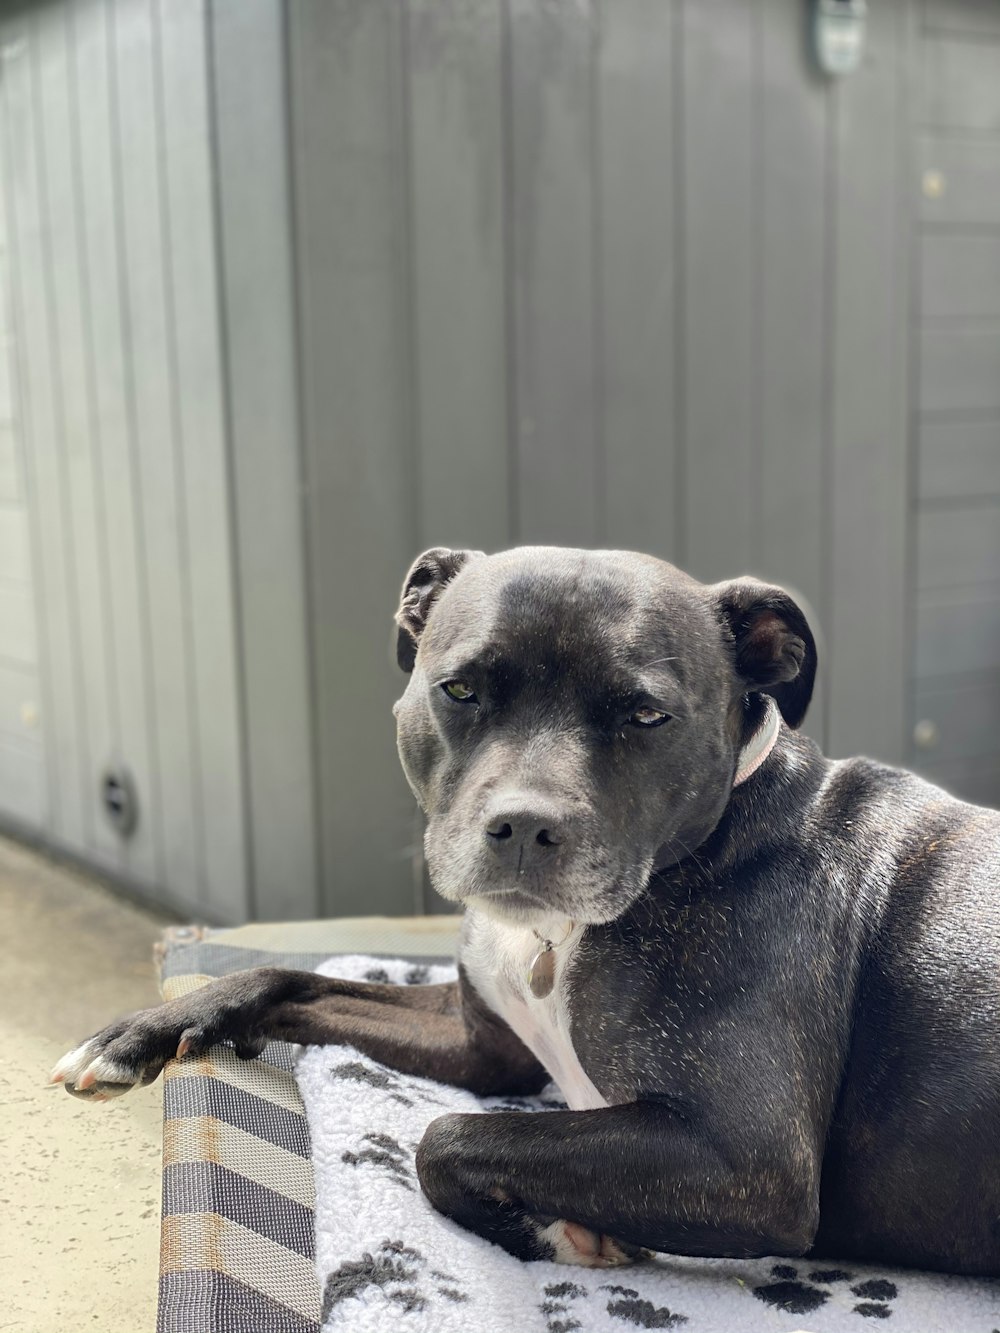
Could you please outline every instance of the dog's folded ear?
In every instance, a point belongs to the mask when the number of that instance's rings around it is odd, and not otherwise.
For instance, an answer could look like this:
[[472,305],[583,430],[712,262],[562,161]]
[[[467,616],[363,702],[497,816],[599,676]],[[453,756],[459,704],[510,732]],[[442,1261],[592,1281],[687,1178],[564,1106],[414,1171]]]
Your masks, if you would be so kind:
[[397,662],[404,672],[413,672],[418,644],[434,604],[446,586],[470,560],[482,556],[484,552],[443,548],[431,548],[420,555],[411,567],[404,582],[399,606],[395,618],[398,627],[397,644]]
[[725,624],[731,633],[735,650],[735,668],[746,690],[770,694],[776,701],[786,723],[795,729],[801,724],[812,696],[817,666],[817,652],[814,637],[802,610],[785,590],[748,578],[742,578],[712,587]]

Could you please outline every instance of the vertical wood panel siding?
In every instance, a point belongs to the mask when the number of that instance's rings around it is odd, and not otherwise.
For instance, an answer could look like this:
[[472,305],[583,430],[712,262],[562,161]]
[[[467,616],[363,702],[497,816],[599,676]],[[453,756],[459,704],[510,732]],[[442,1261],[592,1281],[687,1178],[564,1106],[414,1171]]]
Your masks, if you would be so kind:
[[[749,571],[793,585],[817,615],[827,649],[810,734],[893,760],[903,752],[905,469],[902,383],[906,290],[901,278],[900,160],[906,146],[906,0],[873,17],[865,69],[838,86],[820,77],[805,58],[805,15],[798,0],[717,6],[625,0],[455,0],[449,3],[315,2],[290,5],[298,254],[325,900],[333,908],[355,900],[362,879],[377,904],[406,905],[413,885],[399,810],[413,807],[396,771],[387,710],[404,683],[382,666],[399,581],[410,558],[425,545],[543,541],[656,550],[712,580]],[[851,642],[835,692],[840,636]]]
[[97,503],[104,546],[102,576],[107,590],[108,646],[106,658],[114,740],[113,755],[95,755],[98,772],[111,756],[125,763],[137,784],[140,812],[136,831],[120,846],[120,867],[130,877],[146,885],[164,884],[163,833],[160,816],[160,778],[152,704],[145,552],[135,480],[137,464],[132,426],[131,366],[121,251],[121,221],[115,165],[113,66],[107,0],[83,0],[67,7],[73,54],[69,67],[83,275],[87,296],[85,353],[93,400]]
[[907,465],[906,377],[909,229],[909,107],[907,101],[909,5],[901,0],[893,5],[871,6],[867,26],[870,57],[856,73],[834,85],[833,97],[832,310],[831,444],[827,501],[830,515],[828,643],[830,655],[828,744],[833,755],[866,753],[895,762],[904,756],[905,694],[901,674],[906,642]]
[[392,619],[404,573],[419,544],[419,469],[413,454],[416,440],[407,142],[404,91],[405,42],[402,6],[382,0],[359,4],[299,0],[289,8],[303,402],[307,465],[307,505],[316,691],[313,716],[319,760],[325,912],[411,910],[420,892],[419,853],[411,797],[396,759],[391,704],[404,683],[394,661]]
[[[247,900],[225,472],[207,111],[205,5],[199,0],[162,5],[160,0],[83,0],[22,8],[2,21],[4,230],[15,262],[13,339],[18,350],[32,530],[36,551],[35,606],[41,629],[42,714],[50,801],[37,822],[44,837],[165,901],[221,919],[244,915]],[[110,761],[124,762],[138,785],[139,824],[127,841],[113,831],[101,803],[100,776]],[[16,814],[0,789],[0,814]]]
[[996,7],[962,0],[949,6],[928,2],[920,41],[919,137],[909,189],[919,224],[920,263],[914,267],[915,298],[912,322],[915,384],[912,419],[914,470],[910,591],[917,604],[914,625],[915,654],[909,670],[909,760],[933,780],[967,799],[1000,805],[1000,742],[994,722],[1000,709],[1000,601],[1000,394],[996,388],[1000,374],[1000,178],[1000,20]]
[[42,626],[46,755],[49,781],[48,832],[72,847],[88,847],[89,819],[86,719],[79,661],[79,606],[74,576],[73,541],[64,471],[66,441],[53,302],[43,140],[35,93],[38,54],[34,15],[21,11],[3,23],[3,106],[7,210],[25,459],[33,521],[37,524],[36,610]]
[[162,161],[168,297],[172,316],[172,355],[177,410],[179,502],[186,536],[185,613],[189,626],[190,703],[192,724],[193,796],[202,813],[201,867],[207,903],[224,919],[240,919],[247,911],[248,866],[244,830],[236,633],[224,408],[211,165],[211,111],[207,81],[206,18],[203,0],[156,0],[154,19],[160,157]]
[[598,483],[604,494],[604,529],[601,538],[609,547],[644,550],[681,563],[684,514],[679,428],[680,381],[676,375],[682,302],[677,181],[681,158],[678,145],[677,6],[654,0],[601,0],[594,13],[598,34],[596,101],[597,132],[598,306],[601,313],[599,382],[602,394],[603,453]]
[[[0,808],[28,830],[40,829],[46,818],[48,798],[41,720],[41,682],[39,674],[33,574],[38,552],[32,552],[23,455],[23,423],[17,385],[18,365],[12,290],[13,275],[4,173],[0,168],[0,628]],[[0,164],[5,158],[3,125],[0,121]]]
[[681,131],[683,161],[684,301],[685,505],[688,517],[684,562],[694,576],[711,581],[748,570],[754,565],[760,509],[759,385],[755,381],[755,334],[756,264],[761,239],[758,215],[759,101],[755,62],[758,55],[762,5],[730,0],[711,5],[685,0],[683,7],[683,104]]
[[172,302],[167,283],[167,246],[155,73],[154,16],[150,0],[110,4],[111,36],[114,52],[112,87],[117,132],[114,146],[122,227],[122,254],[138,502],[145,557],[151,664],[151,702],[159,763],[165,878],[196,899],[203,893],[204,808],[198,797],[194,748],[196,723],[191,675],[193,647],[189,614],[190,573],[180,474],[178,397]]
[[289,211],[291,180],[283,7],[277,0],[214,0],[210,7],[215,130],[215,150],[231,455],[231,503],[235,514],[240,653],[245,692],[246,794],[254,892],[249,908],[261,918],[314,916],[319,905],[312,740],[317,724],[309,694],[310,678],[307,584],[303,544],[292,226]]
[[600,35],[592,0],[509,0],[510,48],[510,94],[508,116],[512,240],[510,284],[514,316],[513,360],[517,483],[516,540],[526,543],[549,542],[574,546],[594,546],[602,543],[604,522],[603,479],[595,270],[597,239],[595,141],[595,56]]
[[417,544],[500,549],[509,542],[512,524],[508,443],[505,275],[505,172],[503,23],[502,0],[416,0],[408,6],[409,162],[415,380],[412,427],[419,456],[419,479],[410,503],[416,507]]
[[831,238],[828,214],[829,128],[828,84],[818,72],[802,63],[802,7],[798,0],[772,0],[762,6],[757,44],[759,96],[756,200],[759,246],[756,273],[753,343],[759,441],[754,570],[766,579],[786,583],[806,600],[820,644],[821,661],[816,690],[804,730],[825,747],[826,692],[830,675],[829,604],[826,576],[829,537],[828,502],[824,486],[827,446],[828,382],[827,256]]
[[90,294],[82,261],[72,120],[68,12],[60,6],[34,10],[31,37],[36,104],[43,155],[48,258],[53,310],[53,370],[62,423],[60,447],[67,539],[71,544],[72,595],[78,627],[76,669],[80,676],[79,695],[85,763],[78,777],[84,807],[86,844],[104,855],[116,856],[118,839],[101,812],[96,774],[114,747],[107,650],[106,562],[99,491],[100,474],[91,379],[89,375],[86,321]]

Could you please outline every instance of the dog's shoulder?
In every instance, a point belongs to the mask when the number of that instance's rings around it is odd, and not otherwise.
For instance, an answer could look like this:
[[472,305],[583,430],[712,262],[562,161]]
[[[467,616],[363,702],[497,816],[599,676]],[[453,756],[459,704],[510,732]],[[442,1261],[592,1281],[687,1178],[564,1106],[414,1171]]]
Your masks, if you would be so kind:
[[805,836],[824,839],[833,850],[832,860],[849,867],[853,880],[873,890],[883,907],[913,918],[952,918],[972,911],[1000,928],[1000,812],[963,801],[916,774],[865,758],[830,761],[812,799]]
[[973,825],[984,831],[994,828],[1000,836],[1000,811],[974,805],[963,800],[908,769],[893,766],[862,756],[838,760],[824,760],[819,780],[815,783],[810,802],[810,819],[821,824],[836,825],[850,819],[849,827],[868,826],[885,831],[903,829],[916,822],[925,830],[929,822],[942,827]]

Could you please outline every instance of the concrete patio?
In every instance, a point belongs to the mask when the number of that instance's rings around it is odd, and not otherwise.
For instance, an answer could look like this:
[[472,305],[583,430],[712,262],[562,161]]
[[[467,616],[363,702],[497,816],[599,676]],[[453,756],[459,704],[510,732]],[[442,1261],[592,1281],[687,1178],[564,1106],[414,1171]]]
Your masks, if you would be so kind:
[[0,1019],[4,1057],[0,1074],[3,1134],[0,1138],[0,1267],[4,1297],[0,1329],[28,1333],[50,1333],[71,1326],[117,1333],[145,1333],[155,1327],[160,1209],[161,1081],[102,1106],[89,1106],[46,1084],[54,1060],[84,1036],[122,1014],[157,1001],[158,991],[151,947],[170,918],[121,899],[96,880],[5,839],[0,839],[0,936],[3,952],[4,999]]

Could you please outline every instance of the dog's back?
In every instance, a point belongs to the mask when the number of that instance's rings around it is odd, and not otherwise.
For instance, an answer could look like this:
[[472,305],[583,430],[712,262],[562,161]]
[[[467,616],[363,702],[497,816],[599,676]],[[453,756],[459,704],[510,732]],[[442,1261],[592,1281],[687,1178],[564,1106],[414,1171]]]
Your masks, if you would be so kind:
[[996,1271],[1000,1233],[1000,813],[959,802],[916,776],[862,760],[833,765],[826,799],[839,801],[857,839],[855,846],[868,921],[857,980],[849,1054],[824,1160],[818,1252],[879,1254],[886,1259],[957,1271]]

